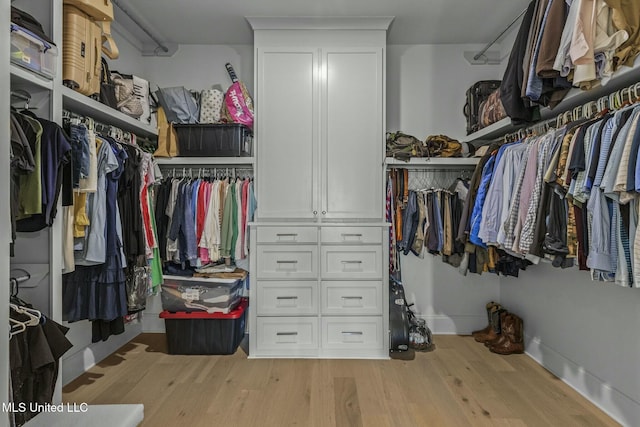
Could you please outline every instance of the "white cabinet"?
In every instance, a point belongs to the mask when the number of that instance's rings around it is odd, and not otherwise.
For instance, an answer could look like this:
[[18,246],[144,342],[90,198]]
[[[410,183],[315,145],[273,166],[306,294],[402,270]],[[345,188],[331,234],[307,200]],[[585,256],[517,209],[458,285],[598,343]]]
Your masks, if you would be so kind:
[[254,30],[255,62],[255,142],[258,209],[251,230],[250,268],[256,280],[250,291],[250,357],[323,357],[388,358],[388,281],[385,265],[388,258],[388,229],[384,223],[385,75],[386,30],[392,19],[352,18],[320,19],[248,18]]
[[318,140],[318,67],[319,59],[317,49],[280,49],[276,51],[258,48],[257,72],[256,115],[255,131],[256,139],[256,153],[258,153],[257,186],[259,205],[259,215],[263,218],[298,218],[305,219],[314,218],[317,211],[319,161]]
[[263,37],[260,31],[256,31],[256,114],[255,131],[258,175],[257,192],[260,202],[256,215],[257,220],[284,219],[311,220],[382,220],[384,188],[384,74],[384,51],[386,31],[341,32],[340,37],[330,31],[305,33],[303,29],[278,35],[271,31]]
[[321,196],[319,200],[322,218],[339,219],[379,219],[383,217],[383,186],[380,175],[384,157],[381,148],[384,144],[383,107],[383,48],[322,49],[321,103],[322,107],[321,170]]

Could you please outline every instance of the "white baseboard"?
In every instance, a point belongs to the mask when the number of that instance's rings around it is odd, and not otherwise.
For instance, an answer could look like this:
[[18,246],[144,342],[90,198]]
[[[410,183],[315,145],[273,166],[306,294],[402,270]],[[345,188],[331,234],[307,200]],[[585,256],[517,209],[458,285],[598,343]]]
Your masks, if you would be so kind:
[[147,333],[165,333],[165,326],[164,319],[159,318],[159,313],[147,313],[145,310],[142,320],[142,332]]
[[72,354],[67,357],[62,359],[62,377],[63,385],[66,385],[87,371],[126,344],[137,336],[142,332],[142,325],[138,323],[126,325],[124,334],[112,336],[104,342],[93,343],[83,349]]
[[610,416],[624,426],[640,426],[640,403],[605,382],[573,361],[567,358],[552,348],[548,347],[537,338],[532,338],[525,335],[526,353],[533,359]]
[[433,334],[448,335],[469,335],[472,331],[480,329],[486,326],[487,321],[486,316],[478,315],[455,315],[451,316],[439,315],[419,315],[418,317],[425,320],[428,326],[431,330]]

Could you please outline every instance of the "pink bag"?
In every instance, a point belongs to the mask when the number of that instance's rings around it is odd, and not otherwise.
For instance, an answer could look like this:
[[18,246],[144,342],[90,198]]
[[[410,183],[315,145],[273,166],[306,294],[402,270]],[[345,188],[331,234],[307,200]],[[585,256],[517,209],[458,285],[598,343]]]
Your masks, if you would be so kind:
[[253,107],[253,102],[244,84],[239,81],[231,64],[227,63],[225,66],[233,83],[226,92],[224,100],[224,118],[228,121],[243,124],[252,128],[254,116]]

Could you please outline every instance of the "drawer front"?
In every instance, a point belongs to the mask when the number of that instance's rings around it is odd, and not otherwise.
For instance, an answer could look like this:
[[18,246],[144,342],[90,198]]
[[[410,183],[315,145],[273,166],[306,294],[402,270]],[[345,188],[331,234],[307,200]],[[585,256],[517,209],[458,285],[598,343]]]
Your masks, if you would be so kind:
[[322,317],[322,345],[323,349],[334,349],[338,350],[355,349],[381,349],[383,346],[383,337],[384,333],[382,325],[382,317]]
[[315,279],[318,273],[317,264],[317,246],[304,245],[294,246],[266,245],[258,245],[257,252],[257,273],[258,279],[270,278],[277,279]]
[[314,243],[318,243],[318,231],[316,227],[259,227],[257,230],[257,243],[281,243],[285,244]]
[[318,348],[318,318],[295,317],[281,318],[257,317],[257,346],[258,350],[271,351],[281,351],[290,350],[309,350]]
[[322,277],[328,279],[381,279],[383,274],[382,261],[382,250],[380,246],[363,246],[359,247],[331,246],[326,246],[322,248]]
[[329,244],[378,244],[382,243],[382,229],[379,227],[323,227],[321,230],[321,242]]
[[329,281],[321,283],[321,289],[322,313],[330,315],[382,315],[383,308],[382,301],[382,282],[374,281],[357,282],[335,281]]
[[297,315],[315,315],[318,313],[317,282],[313,281],[301,282],[259,282],[256,284],[257,294],[257,311],[258,315],[284,316]]

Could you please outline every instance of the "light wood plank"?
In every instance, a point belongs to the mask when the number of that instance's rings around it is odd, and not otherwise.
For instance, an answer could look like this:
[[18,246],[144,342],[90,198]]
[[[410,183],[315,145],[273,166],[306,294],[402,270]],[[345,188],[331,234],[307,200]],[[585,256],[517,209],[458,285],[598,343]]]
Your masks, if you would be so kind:
[[166,340],[164,334],[143,334],[64,388],[63,401],[92,404],[139,403],[145,404],[145,419],[142,425],[151,427],[169,425],[210,426],[304,426],[319,427],[358,426],[394,427],[435,426],[472,426],[529,427],[554,425],[604,427],[619,425],[608,416],[526,355],[501,356],[493,354],[470,337],[435,336],[436,349],[432,352],[407,354],[406,360],[345,360],[269,359],[249,360],[242,349],[228,356],[186,356],[166,354]]

